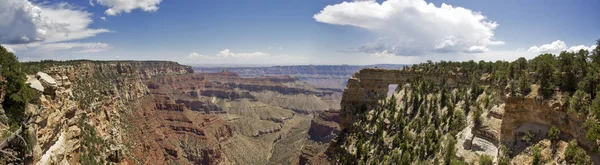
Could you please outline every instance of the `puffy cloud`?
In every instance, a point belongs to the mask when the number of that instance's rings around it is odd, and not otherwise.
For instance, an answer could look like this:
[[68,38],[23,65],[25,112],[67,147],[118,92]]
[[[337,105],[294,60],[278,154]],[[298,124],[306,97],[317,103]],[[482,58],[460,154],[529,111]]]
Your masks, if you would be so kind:
[[565,42],[560,40],[557,40],[549,44],[545,44],[540,46],[533,46],[528,49],[528,51],[532,52],[541,53],[553,53],[562,51],[567,49],[567,46]]
[[390,53],[386,50],[381,51],[383,52],[378,52],[371,54],[371,56],[379,58],[390,58],[394,56],[395,55]]
[[100,17],[100,19],[106,21],[106,17]]
[[470,9],[443,4],[438,8],[432,3],[428,3],[423,0],[388,0],[381,3],[374,1],[363,1],[343,2],[339,4],[331,5],[327,6],[317,14],[313,16],[316,21],[329,24],[338,25],[345,25],[363,28],[386,37],[378,39],[376,42],[363,45],[359,47],[356,51],[371,53],[382,52],[385,50],[392,54],[405,56],[420,55],[433,52],[444,53],[453,52],[476,53],[484,52],[488,50],[487,46],[494,45],[504,44],[504,42],[494,40],[494,30],[499,25],[495,22],[487,21],[485,16],[478,12],[471,11]]
[[473,46],[471,47],[467,50],[464,52],[469,53],[483,53],[488,51],[489,49],[487,47],[479,46]]
[[38,7],[26,0],[5,0],[0,2],[0,21],[0,30],[0,43],[11,44],[27,43],[44,40],[48,29],[54,26],[47,25],[52,23],[41,16],[41,8]]
[[186,59],[194,60],[203,59],[215,59],[215,57],[202,55],[196,52],[194,52],[190,53],[187,57],[186,55]]
[[43,12],[41,13],[43,17],[52,20],[56,24],[60,24],[66,30],[62,31],[49,31],[48,37],[45,42],[57,42],[73,40],[82,39],[95,36],[101,33],[110,32],[106,29],[94,29],[87,27],[93,22],[92,18],[92,14],[86,11],[78,10],[74,9],[64,4],[42,8]]
[[586,50],[589,52],[592,52],[595,47],[596,49],[596,45],[592,45],[588,47],[584,45],[576,45],[578,46],[573,46],[567,49],[566,51],[571,52],[577,52],[581,50],[581,49]]
[[529,52],[542,53],[558,53],[562,51],[575,52],[576,52],[582,49],[586,50],[591,52],[596,46],[597,45],[592,45],[588,47],[589,46],[580,45],[568,47],[566,43],[565,42],[560,40],[557,40],[549,44],[545,44],[540,46],[533,46],[528,49]]
[[56,51],[69,50],[73,49],[77,50],[76,53],[89,53],[105,51],[112,48],[112,47],[105,43],[85,43],[74,42],[70,43],[52,43],[40,45],[37,49],[41,51]]
[[144,11],[151,12],[157,11],[159,7],[158,6],[161,2],[163,0],[96,0],[97,3],[108,8],[105,12],[106,15],[110,15],[112,16],[117,15],[123,12],[128,13],[129,13],[133,10],[138,9],[140,9]]
[[92,29],[87,27],[92,23],[91,13],[77,9],[65,3],[60,3],[56,5],[48,6],[42,6],[36,5],[26,0],[5,0],[0,2],[0,20],[4,20],[0,22],[0,43],[9,44],[24,44],[36,42],[56,42],[79,39],[90,37],[102,33],[109,31],[106,29]]

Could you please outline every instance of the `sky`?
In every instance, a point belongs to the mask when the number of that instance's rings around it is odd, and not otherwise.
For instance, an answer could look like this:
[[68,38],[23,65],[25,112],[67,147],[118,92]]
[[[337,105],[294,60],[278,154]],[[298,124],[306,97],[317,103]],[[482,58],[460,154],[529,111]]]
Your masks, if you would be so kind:
[[590,0],[555,1],[539,0],[504,0],[500,1],[446,0],[398,0],[376,1],[370,0],[350,1],[328,0],[229,0],[209,1],[187,0],[1,0],[0,6],[0,43],[23,61],[87,59],[98,60],[169,60],[191,65],[328,65],[409,64],[427,61],[502,60],[514,60],[519,57],[532,58],[542,53],[557,53],[564,51],[590,50],[596,47],[596,40],[600,38],[600,1]]

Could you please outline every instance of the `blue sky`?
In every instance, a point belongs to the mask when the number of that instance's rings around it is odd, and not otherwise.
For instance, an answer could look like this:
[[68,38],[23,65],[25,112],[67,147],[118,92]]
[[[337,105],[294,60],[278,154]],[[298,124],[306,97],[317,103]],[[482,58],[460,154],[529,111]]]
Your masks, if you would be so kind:
[[[600,6],[600,1],[585,0],[563,1],[523,0],[489,1],[457,0],[439,1],[407,0],[392,0],[388,2],[316,0],[247,0],[239,1],[147,0],[145,5],[127,5],[128,0],[58,1],[45,1],[10,0],[0,3],[0,8],[14,9],[13,13],[2,20],[13,20],[30,17],[18,15],[20,9],[29,5],[39,7],[41,11],[27,11],[39,14],[46,21],[74,25],[67,26],[68,32],[60,31],[46,23],[32,22],[9,24],[0,24],[0,29],[7,29],[4,33],[0,32],[0,44],[10,48],[22,60],[54,59],[58,60],[79,59],[116,60],[171,60],[186,64],[203,65],[225,64],[252,65],[333,64],[415,63],[430,60],[513,60],[521,55],[530,58],[540,53],[556,53],[563,50],[591,49],[600,35],[600,10],[594,9]],[[61,12],[80,16],[72,19],[58,16]],[[48,32],[40,35],[39,28]],[[29,40],[15,41],[23,38],[20,33]],[[451,5],[442,8],[442,3]],[[57,37],[59,33],[67,37]],[[22,29],[35,29],[30,32]],[[426,3],[433,3],[433,7]]]

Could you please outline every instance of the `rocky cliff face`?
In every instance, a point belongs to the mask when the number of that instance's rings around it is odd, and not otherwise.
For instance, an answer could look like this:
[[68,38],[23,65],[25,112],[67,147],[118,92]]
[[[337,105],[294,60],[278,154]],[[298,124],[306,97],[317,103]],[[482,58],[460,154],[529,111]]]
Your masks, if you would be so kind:
[[[531,93],[526,96],[513,96],[505,93],[505,88],[496,86],[486,81],[480,81],[487,89],[473,98],[473,103],[466,104],[464,100],[456,99],[456,105],[452,107],[465,109],[465,106],[469,106],[470,111],[465,111],[467,125],[455,135],[456,143],[456,155],[468,162],[477,161],[481,154],[490,155],[496,162],[507,150],[511,151],[509,157],[514,158],[513,163],[519,163],[532,161],[522,159],[533,152],[532,146],[541,147],[548,146],[544,140],[550,127],[555,126],[562,132],[560,136],[562,140],[576,139],[584,148],[593,149],[595,142],[588,141],[585,136],[587,130],[583,125],[587,117],[568,110],[567,104],[560,101],[563,97],[560,93],[555,95],[552,99],[541,99],[537,95],[537,87],[533,84]],[[357,141],[363,137],[351,132],[365,132],[360,134],[371,134],[378,129],[355,123],[367,120],[378,123],[383,122],[384,129],[390,122],[385,119],[373,119],[373,115],[383,117],[389,116],[388,112],[380,112],[376,108],[392,101],[387,94],[389,84],[399,84],[399,87],[411,83],[411,80],[423,80],[431,82],[436,86],[445,83],[450,91],[457,90],[461,86],[467,86],[469,79],[459,74],[449,74],[441,75],[407,70],[363,69],[351,77],[342,97],[340,116],[341,141],[329,147],[330,154],[337,154],[341,152],[355,154],[361,149],[356,147]],[[476,123],[473,117],[475,109],[480,109],[482,118]],[[564,162],[564,158],[547,158],[547,161],[559,163]],[[398,97],[406,96],[405,90],[398,89],[394,92]],[[388,145],[388,140],[384,137],[383,144]],[[402,103],[405,98],[399,98],[397,103]],[[376,153],[383,149],[377,147],[377,151],[370,151]],[[455,96],[456,92],[452,92],[452,98],[461,96]],[[340,151],[340,145],[347,150]],[[366,113],[355,113],[366,110]],[[486,79],[484,74],[480,80]],[[565,151],[559,147],[560,152]],[[565,143],[560,141],[559,145]]]
[[156,76],[165,75],[188,74],[193,71],[188,67],[170,62],[78,62],[74,63],[58,63],[51,66],[42,66],[37,74],[28,77],[28,82],[33,88],[37,83],[31,82],[41,82],[42,88],[37,88],[41,94],[40,104],[29,104],[25,112],[31,117],[33,122],[28,125],[29,134],[33,136],[33,143],[32,162],[39,164],[70,164],[98,162],[123,162],[125,155],[128,151],[123,121],[126,113],[131,113],[132,109],[127,108],[131,103],[147,96],[149,91],[143,80]]
[[173,164],[297,164],[303,159],[326,160],[321,157],[314,158],[304,153],[322,154],[339,129],[337,125],[341,96],[341,90],[316,87],[289,76],[263,76],[252,78],[245,78],[231,72],[193,74],[189,67],[170,62],[153,62],[115,61],[109,62],[83,61],[25,63],[24,69],[28,74],[26,83],[40,94],[39,103],[29,104],[26,109],[26,116],[32,117],[26,128],[31,137],[31,153],[26,154],[29,158],[28,163],[43,164]]
[[[188,148],[203,146],[208,149],[200,152],[209,154],[194,159],[211,160],[209,164],[221,163],[258,164],[298,164],[302,147],[311,142],[306,133],[310,127],[313,114],[318,114],[327,110],[338,110],[341,93],[324,89],[320,89],[288,76],[269,76],[250,78],[243,78],[234,73],[225,71],[224,72],[156,77],[148,81],[151,95],[158,97],[160,101],[156,101],[159,111],[154,113],[161,117],[149,123],[156,123],[175,130],[179,132],[192,129],[169,126],[173,123],[190,122],[180,119],[192,116],[215,116],[214,120],[220,122],[200,124],[202,129],[221,126],[222,133],[202,135],[205,140],[193,140],[187,137],[188,141],[201,141],[188,144],[205,144],[196,146],[176,146],[168,149],[170,154],[165,158],[177,160],[190,157],[185,155]],[[175,139],[187,138],[183,136],[169,140],[156,140],[160,141],[172,141],[158,146],[165,146],[171,143],[180,143]],[[171,134],[169,129],[163,129],[164,131],[157,136]],[[319,152],[324,152],[322,148]]]
[[389,89],[389,85],[394,84],[399,85],[403,85],[409,82],[413,79],[421,79],[430,81],[439,85],[443,79],[448,87],[455,87],[459,84],[466,84],[469,80],[461,75],[448,75],[426,74],[421,73],[418,71],[413,72],[411,71],[398,70],[380,69],[363,69],[356,73],[348,80],[348,84],[344,90],[341,103],[340,122],[340,127],[343,129],[350,125],[354,121],[354,117],[351,112],[355,111],[361,108],[370,109],[377,105],[378,101],[386,98]]

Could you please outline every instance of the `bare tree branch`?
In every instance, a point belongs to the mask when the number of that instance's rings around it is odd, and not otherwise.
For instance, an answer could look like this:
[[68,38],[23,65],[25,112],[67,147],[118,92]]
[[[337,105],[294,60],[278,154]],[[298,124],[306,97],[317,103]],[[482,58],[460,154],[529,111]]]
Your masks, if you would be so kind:
[[23,124],[16,132],[14,132],[3,141],[2,142],[1,144],[0,142],[0,150],[6,148],[10,142],[18,136],[18,134],[22,133],[23,131],[23,126],[24,128]]
[[0,150],[0,153],[4,153],[2,154],[7,155],[11,157],[15,160],[21,160],[21,159],[15,156],[11,153],[3,150]]

